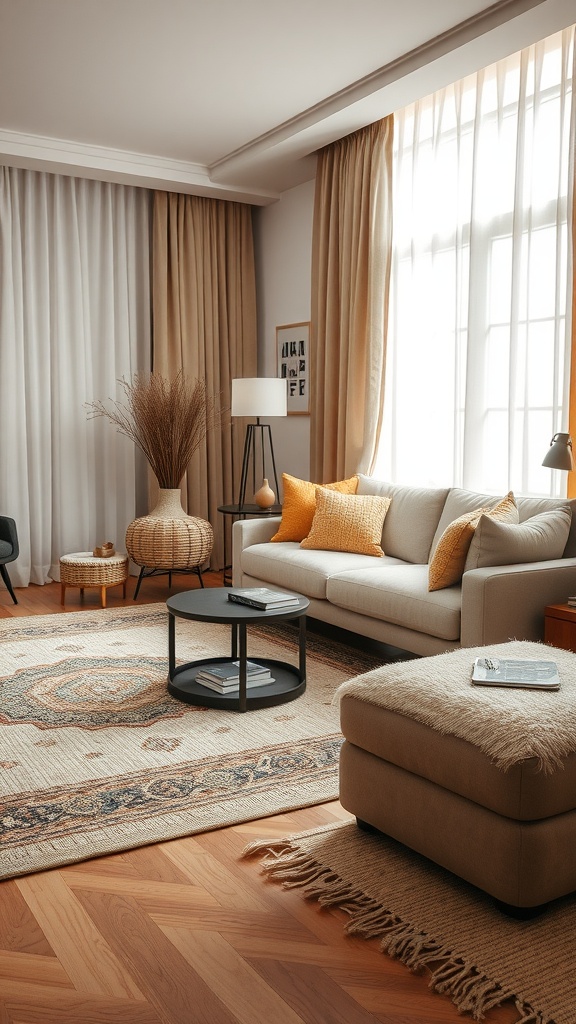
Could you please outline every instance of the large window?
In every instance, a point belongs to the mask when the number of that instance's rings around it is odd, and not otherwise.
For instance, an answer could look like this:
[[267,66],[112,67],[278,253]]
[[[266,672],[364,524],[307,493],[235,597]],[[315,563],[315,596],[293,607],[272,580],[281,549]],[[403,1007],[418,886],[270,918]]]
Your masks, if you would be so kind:
[[550,494],[563,492],[566,475],[540,467],[553,432],[566,428],[569,366],[569,309],[572,291],[570,222],[573,168],[575,110],[572,101],[575,31],[572,27],[401,111],[395,120],[394,207],[394,243],[383,435],[375,473],[398,482],[463,486],[496,493]]

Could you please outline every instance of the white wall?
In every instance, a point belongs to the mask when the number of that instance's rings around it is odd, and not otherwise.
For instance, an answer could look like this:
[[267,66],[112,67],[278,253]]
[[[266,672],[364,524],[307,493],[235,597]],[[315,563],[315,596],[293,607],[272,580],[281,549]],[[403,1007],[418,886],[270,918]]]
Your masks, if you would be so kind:
[[[282,193],[280,200],[273,205],[255,210],[255,237],[258,302],[258,375],[276,377],[276,326],[310,321],[311,256],[314,185],[313,180]],[[310,445],[309,416],[291,414],[287,417],[270,419],[279,482],[283,472],[309,480],[309,451]]]

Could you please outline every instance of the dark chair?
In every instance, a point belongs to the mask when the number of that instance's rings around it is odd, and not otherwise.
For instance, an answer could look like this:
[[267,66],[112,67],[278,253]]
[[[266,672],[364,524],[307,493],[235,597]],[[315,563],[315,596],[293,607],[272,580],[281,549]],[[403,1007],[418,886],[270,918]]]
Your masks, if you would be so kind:
[[6,567],[6,563],[13,561],[19,556],[19,548],[16,524],[13,518],[0,515],[0,574],[10,594],[14,603],[18,604]]

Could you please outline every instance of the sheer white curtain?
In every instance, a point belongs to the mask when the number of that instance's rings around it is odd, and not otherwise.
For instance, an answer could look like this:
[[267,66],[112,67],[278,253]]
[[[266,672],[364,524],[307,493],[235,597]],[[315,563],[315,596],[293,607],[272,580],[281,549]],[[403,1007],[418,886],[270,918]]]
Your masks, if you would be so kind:
[[575,113],[573,101],[574,28],[570,28],[397,113],[395,131],[393,260],[384,425],[375,473],[395,481],[435,485],[460,485],[483,491],[549,494],[565,488],[565,474],[543,469],[540,464],[554,432],[567,427],[570,330],[568,322],[570,273],[568,235],[571,213]]
[[126,526],[136,514],[136,458],[133,445],[104,420],[88,420],[85,403],[96,399],[121,398],[117,380],[149,366],[149,192],[140,189],[11,168],[0,169],[0,512],[16,519],[21,553],[9,571],[16,587],[59,578],[59,556],[64,553],[90,549],[108,539],[123,551]]

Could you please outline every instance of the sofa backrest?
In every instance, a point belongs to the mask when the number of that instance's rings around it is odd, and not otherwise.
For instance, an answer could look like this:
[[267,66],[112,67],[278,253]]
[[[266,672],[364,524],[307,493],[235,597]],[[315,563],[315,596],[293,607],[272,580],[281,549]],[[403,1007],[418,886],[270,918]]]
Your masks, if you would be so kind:
[[[447,526],[456,519],[469,512],[481,507],[491,508],[499,502],[504,495],[489,495],[455,487],[450,489],[435,532],[431,547],[431,555],[434,551],[439,540]],[[564,557],[576,557],[576,500],[545,498],[524,497],[515,495],[520,523],[542,512],[560,507],[570,507],[572,514],[572,519],[570,531],[564,553]]]
[[391,504],[385,518],[382,535],[382,546],[385,554],[413,563],[424,564],[428,562],[432,541],[449,492],[449,488],[423,488],[391,484],[362,474],[358,474],[359,480],[357,494],[374,494],[392,498]]

